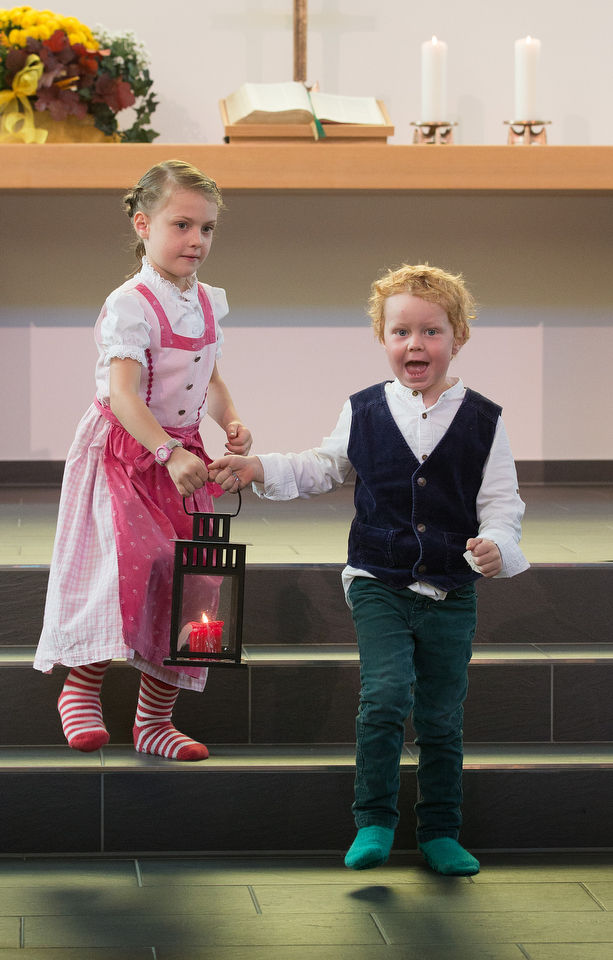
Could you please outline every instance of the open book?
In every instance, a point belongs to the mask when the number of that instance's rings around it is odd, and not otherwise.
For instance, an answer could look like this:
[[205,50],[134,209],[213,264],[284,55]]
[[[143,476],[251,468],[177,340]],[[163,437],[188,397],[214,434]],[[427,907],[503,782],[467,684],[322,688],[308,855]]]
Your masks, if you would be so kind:
[[263,84],[246,83],[224,100],[229,124],[309,124],[314,117],[327,123],[377,125],[389,123],[389,118],[385,118],[375,97],[351,97],[313,92],[309,95],[304,85],[298,82]]

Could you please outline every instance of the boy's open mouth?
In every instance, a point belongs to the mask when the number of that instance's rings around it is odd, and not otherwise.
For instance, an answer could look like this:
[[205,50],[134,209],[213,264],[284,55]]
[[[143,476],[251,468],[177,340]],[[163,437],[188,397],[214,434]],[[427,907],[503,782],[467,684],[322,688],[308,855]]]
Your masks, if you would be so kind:
[[424,361],[410,361],[405,364],[405,367],[409,375],[418,376],[424,374],[428,367],[428,363]]

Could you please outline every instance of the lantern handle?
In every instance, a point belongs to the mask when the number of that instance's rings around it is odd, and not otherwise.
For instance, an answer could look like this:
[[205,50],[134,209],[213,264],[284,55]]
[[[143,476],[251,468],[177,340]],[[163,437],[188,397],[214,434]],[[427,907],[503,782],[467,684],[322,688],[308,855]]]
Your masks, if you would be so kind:
[[[238,508],[235,514],[229,514],[230,517],[235,518],[240,512],[242,505],[242,499],[240,490],[237,491],[238,503]],[[183,506],[185,513],[189,516],[195,516],[197,512],[191,512],[187,509],[186,502],[189,498],[185,497],[183,499]]]

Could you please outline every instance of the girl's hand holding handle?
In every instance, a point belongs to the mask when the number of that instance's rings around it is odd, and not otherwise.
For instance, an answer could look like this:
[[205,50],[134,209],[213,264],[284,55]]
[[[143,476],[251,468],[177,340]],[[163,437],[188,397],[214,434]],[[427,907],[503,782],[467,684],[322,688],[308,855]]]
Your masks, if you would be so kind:
[[209,475],[203,461],[198,457],[181,447],[177,447],[172,450],[171,455],[166,465],[169,474],[181,496],[190,496],[196,489],[200,489],[209,479]]
[[226,428],[226,432],[228,441],[225,445],[230,454],[246,456],[248,454],[252,444],[252,437],[250,432],[246,426],[239,421],[236,420],[229,423]]
[[502,560],[500,552],[497,546],[493,541],[483,538],[470,538],[467,542],[466,549],[470,551],[475,563],[478,565],[481,575],[487,578],[494,577],[502,571]]
[[210,463],[208,469],[209,479],[220,485],[223,490],[236,493],[253,482],[264,483],[264,472],[261,462],[257,456],[246,457],[238,456],[226,456]]

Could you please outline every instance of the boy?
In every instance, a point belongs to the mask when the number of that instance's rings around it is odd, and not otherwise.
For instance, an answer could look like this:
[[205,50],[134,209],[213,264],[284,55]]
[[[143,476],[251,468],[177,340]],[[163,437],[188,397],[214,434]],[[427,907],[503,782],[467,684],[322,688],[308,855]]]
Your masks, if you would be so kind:
[[411,713],[420,752],[418,769],[417,842],[423,857],[435,871],[448,875],[469,875],[479,872],[479,862],[460,846],[463,704],[467,691],[467,671],[476,624],[476,594],[474,583],[479,577],[513,576],[530,566],[518,546],[524,507],[518,493],[514,463],[498,406],[448,375],[449,363],[470,336],[469,320],[474,304],[460,277],[429,266],[401,266],[374,283],[368,309],[376,335],[383,344],[395,379],[354,394],[344,407],[335,431],[319,447],[301,454],[227,457],[210,465],[208,474],[225,489],[236,491],[252,481],[264,485],[262,495],[278,500],[312,496],[335,488],[355,467],[355,515],[349,535],[348,563],[342,578],[356,630],[361,664],[361,690],[357,729],[355,799],[353,810],[358,833],[344,861],[353,870],[383,865],[389,856],[398,819],[399,762],[405,735],[404,722]]

